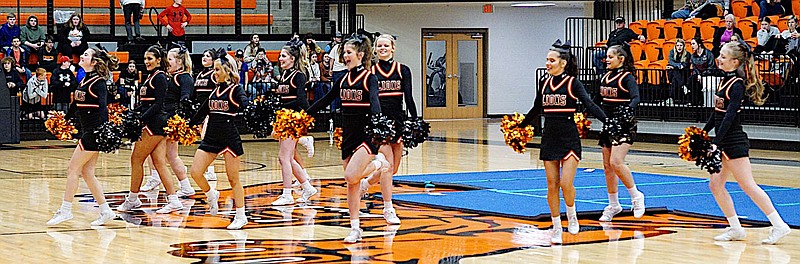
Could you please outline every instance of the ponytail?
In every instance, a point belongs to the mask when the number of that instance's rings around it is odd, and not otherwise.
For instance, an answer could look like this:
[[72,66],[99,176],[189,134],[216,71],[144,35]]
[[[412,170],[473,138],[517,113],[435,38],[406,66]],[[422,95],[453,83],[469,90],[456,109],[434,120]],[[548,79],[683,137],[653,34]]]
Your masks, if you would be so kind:
[[764,104],[766,100],[764,93],[765,88],[763,84],[757,68],[755,65],[754,59],[748,46],[740,41],[736,42],[730,42],[724,45],[722,49],[727,51],[727,53],[734,59],[736,59],[741,63],[736,71],[737,75],[744,79],[745,92],[750,99],[755,105],[759,106]]

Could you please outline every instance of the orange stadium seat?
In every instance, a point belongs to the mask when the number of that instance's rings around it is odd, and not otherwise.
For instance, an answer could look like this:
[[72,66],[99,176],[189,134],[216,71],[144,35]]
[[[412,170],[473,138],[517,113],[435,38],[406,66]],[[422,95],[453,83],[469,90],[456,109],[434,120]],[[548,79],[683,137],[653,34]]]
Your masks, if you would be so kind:
[[760,13],[760,7],[758,3],[758,2],[751,0],[747,0],[749,4],[747,5],[751,7],[753,16],[758,16]]
[[800,0],[790,0],[792,1],[792,5],[793,13],[795,16],[800,16]]
[[752,21],[748,19],[740,19],[737,23],[737,28],[739,28],[742,32],[743,36],[742,37],[746,39],[749,38],[753,37],[756,35],[757,29],[759,24]]
[[115,83],[119,81],[118,80],[120,76],[121,71],[112,71],[112,76],[113,80]]
[[667,60],[661,60],[655,61],[649,63],[647,67],[648,69],[648,83],[655,85],[661,85],[664,75],[664,71],[668,62]]
[[744,41],[752,48],[756,47],[758,45],[758,41],[757,38],[749,38]]
[[673,39],[677,38],[680,34],[681,32],[683,19],[674,19],[673,20],[667,21],[664,24],[664,38],[667,39]]
[[637,84],[643,84],[645,81],[645,76],[647,65],[650,63],[647,61],[639,61],[634,64],[636,70],[634,72],[637,82]]
[[644,47],[643,43],[637,40],[638,41],[631,41],[630,43],[630,47],[632,55],[633,59],[634,57],[634,62],[642,60],[642,54]]
[[752,12],[750,8],[746,8],[748,7],[748,3],[746,1],[742,0],[734,0],[731,4],[731,9],[735,17],[745,17],[753,15],[749,12]]
[[[777,28],[782,32],[788,29],[788,16],[780,19],[776,22],[777,24]],[[799,13],[798,15],[800,15]]]
[[267,50],[265,54],[268,60],[272,62],[277,62],[279,57],[280,51],[281,50]]
[[713,41],[709,39],[708,40],[704,40],[703,43],[704,47],[709,50],[713,50]]
[[682,24],[681,25],[682,30],[682,35],[683,39],[688,41],[689,40],[693,39],[698,32],[701,20],[698,18],[693,18],[695,19],[690,19],[684,20]]
[[645,54],[647,58],[648,61],[657,61],[663,59],[664,56],[662,56],[663,43],[666,42],[662,39],[656,39],[648,41],[645,45]]
[[665,19],[659,19],[657,20],[649,21],[647,24],[647,36],[646,34],[647,39],[657,39],[664,38],[663,33]]
[[671,39],[666,41],[665,41],[663,45],[662,44],[663,52],[663,56],[666,60],[669,55],[671,50],[675,47],[676,43],[676,41],[675,39]]
[[647,26],[648,21],[646,20],[640,20],[632,22],[629,24],[629,28],[637,34],[642,35],[643,35],[643,31],[645,31]]
[[129,52],[125,51],[120,51],[122,52],[109,52],[109,55],[113,55],[117,57],[120,63],[127,63],[129,60]]
[[715,31],[718,26],[719,28],[720,18],[716,17],[714,17],[702,21],[700,24],[700,31],[702,39],[712,39]]
[[[231,0],[219,0],[215,1],[210,1],[209,4],[210,9],[231,9],[235,8],[235,1]],[[54,6],[58,8],[79,8],[81,5],[81,1],[69,0],[54,0]],[[42,8],[47,7],[47,1],[19,1],[19,6],[26,8]],[[146,7],[150,7],[163,8],[173,4],[173,0],[150,0],[146,2]],[[107,1],[84,1],[82,5],[86,8],[108,8],[110,3]],[[187,8],[206,8],[206,1],[186,1],[181,4]],[[241,2],[242,8],[251,9],[256,8],[256,0],[242,0]],[[0,0],[0,7],[4,8],[17,6],[17,0]],[[119,1],[114,1],[116,9],[121,7]]]

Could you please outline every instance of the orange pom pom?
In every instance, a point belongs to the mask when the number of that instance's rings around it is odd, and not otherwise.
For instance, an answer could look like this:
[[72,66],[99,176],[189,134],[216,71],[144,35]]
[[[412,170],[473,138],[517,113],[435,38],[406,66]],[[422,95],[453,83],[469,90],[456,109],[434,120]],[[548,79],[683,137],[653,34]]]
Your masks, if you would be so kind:
[[583,113],[574,113],[574,120],[576,124],[577,129],[581,138],[587,138],[591,125],[591,121],[587,119]]
[[313,127],[315,119],[302,110],[298,112],[290,109],[283,109],[276,111],[276,118],[272,125],[273,125],[273,138],[280,140],[290,138],[297,139],[308,134],[308,130]]
[[108,121],[113,123],[116,125],[120,125],[122,124],[125,113],[128,109],[127,107],[123,106],[118,103],[107,104],[108,114]]
[[515,112],[512,116],[505,115],[501,123],[501,131],[503,132],[505,141],[512,149],[518,153],[523,153],[526,151],[525,144],[533,138],[534,134],[532,126],[518,127],[518,125],[524,120],[524,115]]
[[182,145],[186,146],[191,145],[199,139],[200,135],[200,127],[198,126],[191,127],[188,125],[188,121],[176,114],[168,120],[167,126],[163,128],[169,139],[177,142]]
[[710,137],[709,137],[707,132],[700,128],[695,126],[691,126],[686,128],[685,129],[685,134],[680,136],[678,141],[679,145],[678,154],[681,159],[688,161],[696,161],[696,155],[692,155],[692,149],[690,145],[693,136],[698,136],[704,141],[710,141]]
[[340,127],[336,127],[333,133],[333,139],[338,149],[342,150],[342,143],[343,139],[342,132],[342,128]]
[[58,111],[49,111],[48,115],[48,119],[44,123],[47,130],[55,136],[59,140],[64,141],[73,139],[72,135],[78,133],[78,131],[70,121],[66,120],[64,112]]

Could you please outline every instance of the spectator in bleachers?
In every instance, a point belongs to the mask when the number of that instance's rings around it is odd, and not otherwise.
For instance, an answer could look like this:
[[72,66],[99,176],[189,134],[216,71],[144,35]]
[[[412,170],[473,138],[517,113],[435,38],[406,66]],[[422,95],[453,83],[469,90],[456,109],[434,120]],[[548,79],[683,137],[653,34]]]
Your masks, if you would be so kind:
[[39,62],[38,60],[39,67],[44,68],[48,72],[53,72],[58,66],[58,52],[55,48],[53,39],[51,36],[47,36],[44,43],[44,47],[39,50]]
[[317,54],[323,53],[324,51],[316,42],[316,41],[313,36],[313,33],[309,32],[305,35],[305,42],[306,44],[309,57],[310,59],[310,56],[311,52],[315,52]]
[[696,18],[707,19],[713,17],[719,17],[720,10],[722,10],[723,16],[727,16],[730,12],[730,0],[707,0],[701,4],[696,9],[691,12],[690,18],[698,17]]
[[135,90],[139,83],[139,72],[137,68],[134,60],[129,60],[126,70],[120,72],[118,83],[115,85],[118,89],[118,93],[120,97],[119,101],[124,105],[130,105],[130,97],[133,96]]
[[759,16],[759,20],[767,16],[782,15],[786,12],[781,4],[781,0],[761,0],[759,3],[760,11]]
[[736,27],[736,19],[733,14],[729,14],[725,16],[725,27],[721,27],[716,29],[713,36],[713,47],[712,52],[716,58],[719,54],[719,52],[722,46],[723,45],[731,41],[731,37],[735,34],[741,36],[743,35],[742,31]]
[[48,94],[48,83],[46,77],[46,71],[42,68],[37,68],[36,73],[34,78],[29,78],[26,89],[22,93],[22,112],[26,119],[35,119],[33,118],[43,119],[45,115],[43,105],[41,104],[42,100],[47,98]]
[[[258,52],[261,48],[259,35],[255,34],[251,36],[251,38],[249,44],[245,47],[244,52],[244,62],[250,63],[255,59]],[[251,64],[250,67],[252,68],[254,65]]]
[[60,67],[56,68],[52,73],[50,81],[50,89],[53,93],[53,101],[55,108],[55,110],[67,112],[70,102],[70,95],[78,86],[78,82],[73,71],[73,67],[71,64],[71,59],[65,56],[61,56],[58,60]]
[[10,47],[11,45],[12,38],[20,36],[21,32],[20,27],[16,23],[16,18],[17,20],[15,13],[9,12],[7,16],[7,21],[0,29],[0,45],[4,50]]
[[234,58],[237,65],[239,69],[240,81],[240,86],[243,87],[248,87],[247,85],[249,81],[247,77],[247,74],[249,70],[248,63],[244,63],[243,59],[244,55],[244,52],[240,49],[236,50]]
[[6,84],[9,89],[11,96],[17,96],[20,91],[20,89],[24,88],[24,83],[21,78],[19,74],[14,67],[15,63],[14,59],[11,57],[5,57],[0,61],[2,64],[2,69],[4,72]]
[[16,63],[14,66],[16,71],[17,71],[21,74],[25,73],[26,80],[31,78],[31,73],[27,66],[27,62],[28,54],[21,46],[21,42],[19,37],[13,37],[12,40],[12,46],[7,49],[5,53],[5,57],[13,57]]
[[[144,41],[144,38],[141,37],[140,28],[140,20],[142,19],[142,15],[145,2],[144,0],[120,0],[120,5],[122,6],[125,23],[127,39],[126,45],[131,44],[135,41]],[[133,34],[135,31],[135,40]]]
[[318,58],[318,54],[314,51],[310,51],[308,65],[308,77],[307,81],[308,83],[308,87],[307,91],[314,92],[314,100],[321,98],[325,93],[316,93],[318,87],[321,79],[320,65],[321,64],[317,62]]
[[773,37],[780,34],[779,30],[771,24],[772,22],[769,17],[762,17],[760,24],[760,28],[757,32],[757,39],[758,43],[754,50],[755,53],[773,53],[774,46],[775,40]]
[[691,40],[691,45],[693,52],[691,56],[691,64],[692,72],[688,82],[689,93],[687,96],[691,104],[697,106],[702,105],[703,96],[702,91],[703,87],[700,78],[710,74],[709,70],[715,68],[714,56],[712,52],[705,48],[703,44],[703,40],[697,35],[695,38]]
[[[780,37],[787,42],[786,47],[786,53],[790,54],[793,52],[800,52],[800,28],[798,28],[798,20],[797,16],[792,15],[794,16],[790,16],[787,22],[787,29],[780,33]],[[794,68],[800,68],[799,66]]]
[[90,32],[88,28],[84,23],[80,15],[78,14],[73,14],[67,22],[58,33],[57,40],[59,42],[58,49],[62,55],[71,58],[75,55],[82,55],[88,48],[88,41],[90,38]]
[[22,48],[25,49],[28,54],[38,54],[40,49],[44,46],[45,38],[45,31],[44,27],[39,27],[38,19],[35,15],[31,15],[28,19],[26,25],[21,28],[20,38],[22,43]]
[[343,37],[341,32],[337,31],[332,39],[332,41],[327,44],[324,49],[324,51],[326,54],[331,52],[332,47],[338,44],[341,44],[342,40],[342,36]]
[[689,73],[690,65],[690,59],[691,55],[687,52],[684,39],[676,39],[676,43],[674,47],[669,53],[668,64],[666,67],[671,86],[669,92],[669,97],[666,102],[667,105],[671,105],[673,101],[678,101],[682,100],[683,94],[683,88]]
[[319,65],[320,76],[320,80],[314,89],[315,101],[319,99],[323,95],[329,91],[331,87],[332,76],[331,68],[331,63],[332,59],[328,56],[323,56],[322,62]]
[[[630,29],[625,27],[626,23],[624,18],[620,16],[620,17],[615,18],[614,22],[615,24],[615,29],[610,33],[606,43],[605,48],[617,45],[621,45],[637,39],[641,41],[646,41],[645,37],[642,35],[638,35]],[[606,50],[602,49],[595,52],[593,62],[596,69],[596,73],[600,75],[605,74],[606,64],[603,62],[606,57]]]
[[676,19],[684,19],[689,18],[693,10],[694,10],[698,7],[699,7],[703,0],[686,0],[684,6],[672,13],[671,18]]
[[267,59],[265,53],[266,52],[263,48],[259,48],[257,52],[255,57],[249,66],[253,70],[254,76],[251,82],[248,92],[252,94],[253,96],[266,94],[267,91],[271,89],[271,86],[274,81],[274,76],[272,75],[273,67],[271,63]]
[[158,14],[157,18],[160,23],[167,26],[166,27],[168,31],[168,36],[167,40],[171,42],[185,42],[185,28],[191,20],[192,16],[184,6],[182,6],[182,0],[174,0],[174,4],[165,8],[162,12]]

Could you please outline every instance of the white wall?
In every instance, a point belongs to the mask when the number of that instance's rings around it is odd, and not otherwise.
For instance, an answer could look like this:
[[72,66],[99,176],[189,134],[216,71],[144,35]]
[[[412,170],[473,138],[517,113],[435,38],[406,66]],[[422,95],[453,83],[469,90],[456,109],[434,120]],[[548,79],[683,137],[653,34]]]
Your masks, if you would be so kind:
[[414,74],[414,97],[418,108],[422,108],[422,77],[421,28],[488,28],[488,54],[486,78],[488,85],[487,115],[529,111],[535,96],[534,86],[535,68],[544,67],[545,57],[549,47],[556,39],[565,37],[565,19],[569,17],[582,16],[584,11],[581,7],[517,8],[511,7],[506,4],[495,4],[494,13],[484,14],[482,4],[459,4],[414,4],[392,5],[363,5],[358,7],[358,14],[365,14],[365,30],[372,32],[376,31],[400,36],[397,42],[397,60],[408,65]]

